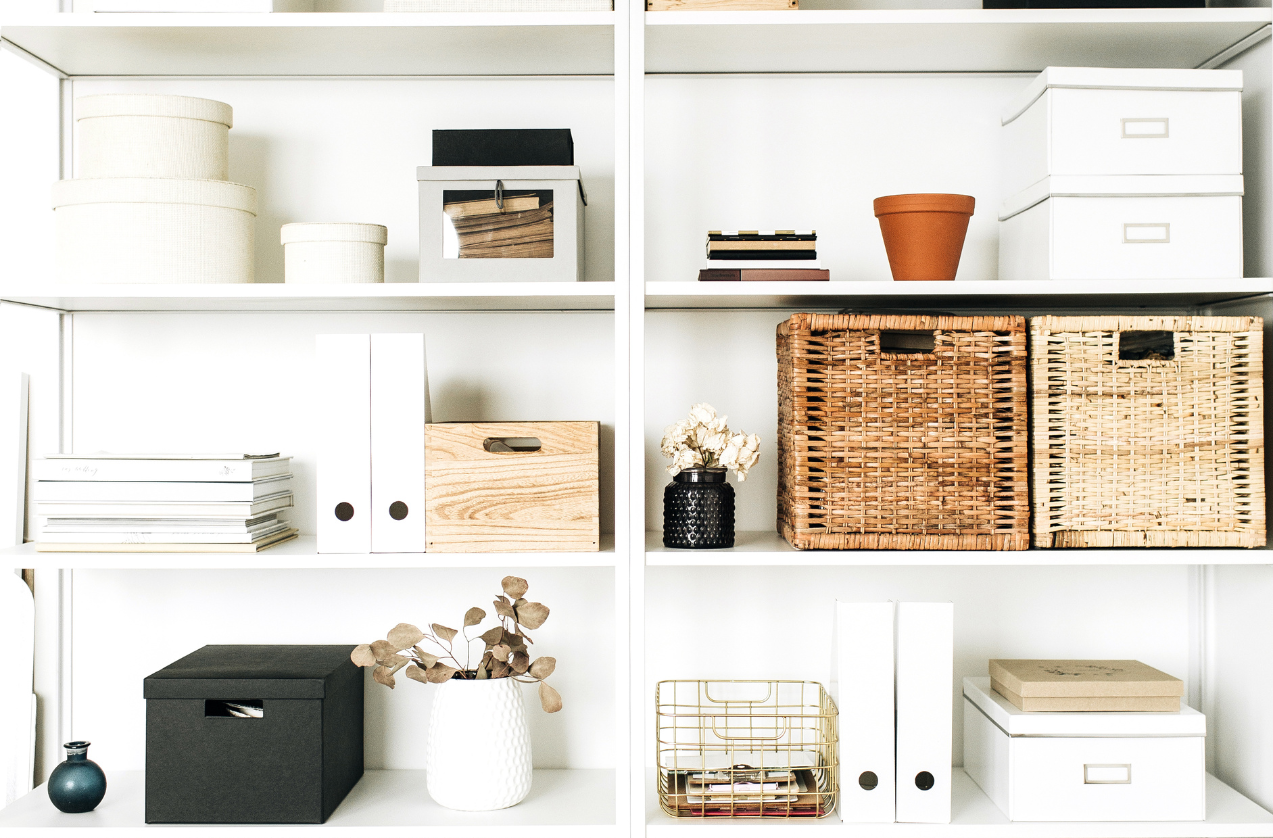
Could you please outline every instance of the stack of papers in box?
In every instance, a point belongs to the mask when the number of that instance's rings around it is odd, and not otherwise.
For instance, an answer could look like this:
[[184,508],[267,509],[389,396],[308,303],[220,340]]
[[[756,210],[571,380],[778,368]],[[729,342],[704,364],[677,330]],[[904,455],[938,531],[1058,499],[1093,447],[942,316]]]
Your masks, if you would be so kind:
[[50,455],[36,464],[36,513],[42,520],[37,550],[80,552],[255,552],[295,538],[297,533],[279,515],[293,504],[289,458],[276,455],[214,454],[96,454],[92,455]]

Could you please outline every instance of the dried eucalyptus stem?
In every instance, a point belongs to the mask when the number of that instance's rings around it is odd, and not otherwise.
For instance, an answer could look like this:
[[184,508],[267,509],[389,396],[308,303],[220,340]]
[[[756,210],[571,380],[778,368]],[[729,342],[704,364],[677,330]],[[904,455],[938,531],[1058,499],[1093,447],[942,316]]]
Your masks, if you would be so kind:
[[[538,683],[541,705],[547,713],[561,710],[562,700],[557,691],[544,681],[555,669],[556,660],[548,655],[531,660],[528,647],[533,641],[525,629],[539,629],[551,613],[546,605],[524,599],[529,584],[523,578],[508,576],[502,580],[502,593],[493,602],[499,624],[473,639],[467,635],[468,628],[481,624],[488,614],[479,607],[467,609],[460,632],[435,622],[426,633],[412,624],[400,623],[388,632],[386,639],[360,645],[351,654],[352,661],[360,667],[373,667],[373,679],[392,689],[396,684],[395,675],[405,668],[405,677],[424,683],[443,683],[451,679],[476,680],[511,678],[522,683]],[[484,641],[485,649],[477,667],[470,667],[470,643]],[[453,642],[458,635],[464,640],[465,664],[461,664],[456,656]],[[433,654],[419,647],[425,640],[443,653]]]

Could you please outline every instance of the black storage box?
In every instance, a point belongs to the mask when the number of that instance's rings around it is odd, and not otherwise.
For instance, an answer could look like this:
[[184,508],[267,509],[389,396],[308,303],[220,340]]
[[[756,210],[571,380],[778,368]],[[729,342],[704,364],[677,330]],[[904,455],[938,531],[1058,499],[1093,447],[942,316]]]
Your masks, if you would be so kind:
[[570,129],[504,129],[448,130],[433,130],[432,166],[570,166],[574,166],[573,143]]
[[145,823],[323,823],[363,775],[363,675],[349,658],[354,646],[208,645],[145,678],[144,695],[147,703]]

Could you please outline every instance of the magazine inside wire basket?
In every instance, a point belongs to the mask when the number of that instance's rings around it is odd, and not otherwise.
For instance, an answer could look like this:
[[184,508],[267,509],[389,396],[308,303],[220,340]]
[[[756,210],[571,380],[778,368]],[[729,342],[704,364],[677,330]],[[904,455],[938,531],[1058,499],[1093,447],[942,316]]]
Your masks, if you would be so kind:
[[825,689],[816,682],[784,681],[662,681],[656,687],[658,789],[661,808],[673,817],[820,818],[834,811],[838,793],[838,757],[837,708]]

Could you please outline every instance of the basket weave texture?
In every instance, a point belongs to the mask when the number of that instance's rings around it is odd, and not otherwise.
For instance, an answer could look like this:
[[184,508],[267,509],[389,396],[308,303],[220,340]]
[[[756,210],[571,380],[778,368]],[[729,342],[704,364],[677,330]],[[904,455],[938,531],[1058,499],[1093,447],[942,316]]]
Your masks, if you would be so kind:
[[[1018,316],[985,317],[797,314],[778,326],[778,529],[797,549],[1024,549],[1028,548],[1027,373],[1025,318]],[[880,333],[893,331],[934,333],[933,351],[916,355],[881,351]]]
[[[1045,547],[1262,547],[1266,543],[1262,413],[1262,319],[1254,317],[1040,317],[1031,319],[1032,436],[1035,545]],[[1121,332],[1173,332],[1174,359],[1120,360]]]

